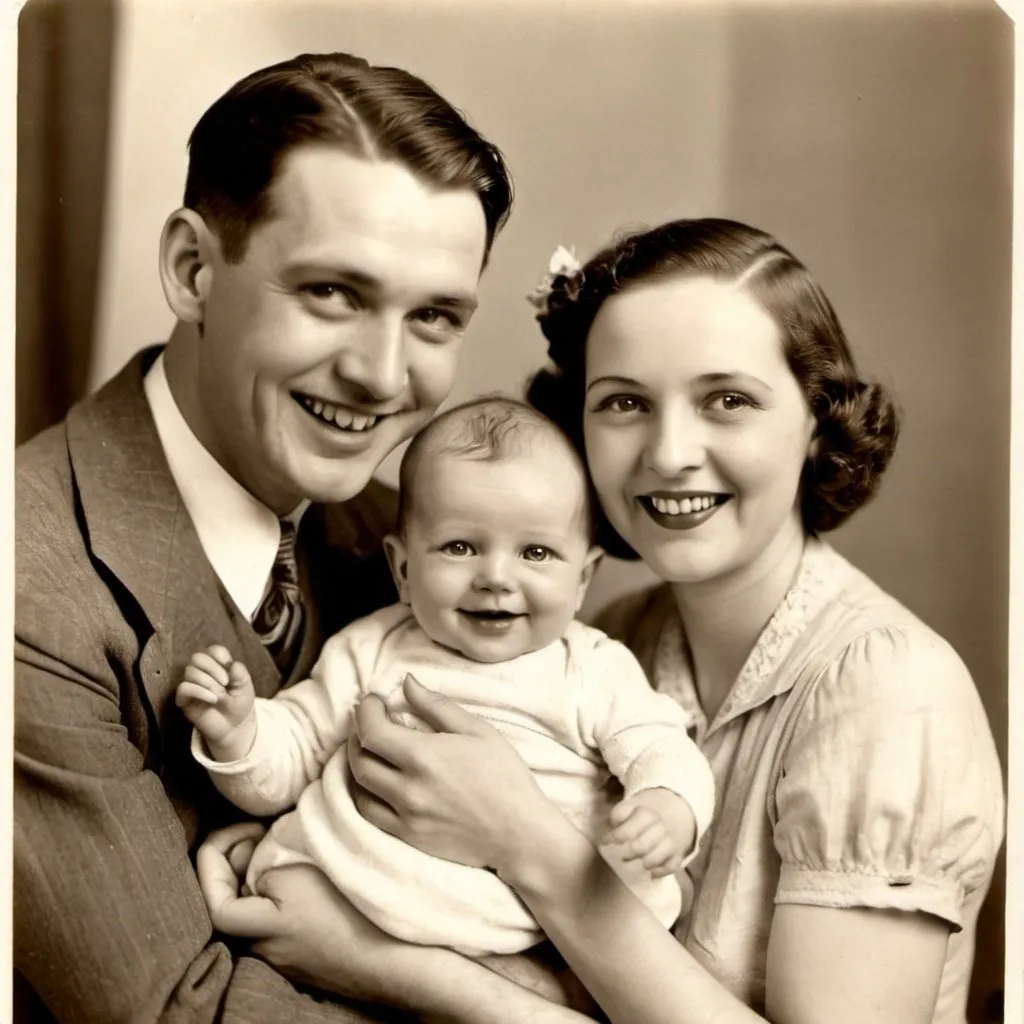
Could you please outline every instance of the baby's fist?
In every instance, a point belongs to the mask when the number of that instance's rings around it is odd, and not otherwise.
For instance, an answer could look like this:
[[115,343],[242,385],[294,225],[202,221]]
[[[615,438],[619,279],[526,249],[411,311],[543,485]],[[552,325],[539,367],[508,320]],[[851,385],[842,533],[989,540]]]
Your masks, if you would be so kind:
[[667,789],[657,788],[642,791],[622,801],[611,810],[609,818],[612,829],[604,836],[603,843],[607,845],[623,845],[627,848],[621,859],[627,861],[640,859],[644,868],[657,878],[676,873],[681,868],[684,858],[692,851],[696,837],[696,824],[688,802],[677,794]]

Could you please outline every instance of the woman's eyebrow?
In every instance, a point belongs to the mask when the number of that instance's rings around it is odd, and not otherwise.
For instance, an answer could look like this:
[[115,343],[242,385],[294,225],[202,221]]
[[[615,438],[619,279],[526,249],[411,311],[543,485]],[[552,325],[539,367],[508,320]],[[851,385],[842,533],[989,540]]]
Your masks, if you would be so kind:
[[751,381],[770,392],[774,392],[774,388],[765,381],[755,375],[740,371],[730,371],[726,372],[718,371],[700,375],[697,379],[700,383],[716,384],[721,383],[732,383],[746,381]]
[[614,384],[618,386],[626,386],[638,388],[642,388],[645,386],[640,382],[632,378],[612,375],[601,377],[596,379],[586,386],[586,394],[595,387],[604,384]]

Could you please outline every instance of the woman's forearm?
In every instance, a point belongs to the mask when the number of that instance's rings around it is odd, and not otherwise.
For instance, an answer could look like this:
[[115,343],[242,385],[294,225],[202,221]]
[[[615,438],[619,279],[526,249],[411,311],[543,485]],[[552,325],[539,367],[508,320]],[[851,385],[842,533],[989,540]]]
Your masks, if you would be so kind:
[[417,947],[410,950],[403,981],[403,1005],[429,1024],[585,1024],[589,1019],[505,978],[477,962],[447,950],[431,947]]
[[765,1020],[730,994],[674,938],[619,879],[586,838],[564,818],[534,835],[537,842],[503,870],[503,877],[523,898],[546,933],[614,1024],[764,1024]]

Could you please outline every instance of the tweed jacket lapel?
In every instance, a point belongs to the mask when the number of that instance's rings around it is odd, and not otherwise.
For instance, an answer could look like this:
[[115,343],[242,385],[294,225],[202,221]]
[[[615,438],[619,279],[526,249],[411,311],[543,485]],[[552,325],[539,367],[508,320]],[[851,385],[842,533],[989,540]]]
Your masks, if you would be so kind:
[[275,665],[221,585],[200,544],[199,539],[172,478],[143,389],[143,375],[160,349],[151,348],[135,356],[122,371],[96,394],[74,408],[67,418],[68,449],[91,553],[109,570],[142,612],[152,629],[140,659],[140,675],[157,721],[163,724],[168,704],[191,652],[215,643],[233,643],[251,671],[258,695],[271,696],[280,686]]

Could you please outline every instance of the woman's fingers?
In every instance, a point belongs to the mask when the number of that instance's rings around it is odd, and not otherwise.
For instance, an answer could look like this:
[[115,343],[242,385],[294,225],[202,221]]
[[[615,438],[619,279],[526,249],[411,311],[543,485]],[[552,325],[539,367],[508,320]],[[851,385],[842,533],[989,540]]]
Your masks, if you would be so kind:
[[490,725],[475,715],[467,711],[454,701],[424,686],[411,674],[406,674],[403,686],[404,695],[414,711],[438,732],[463,734],[473,736],[486,736],[494,731]]

